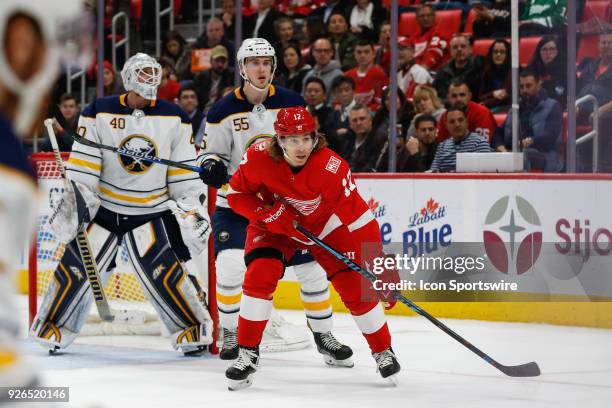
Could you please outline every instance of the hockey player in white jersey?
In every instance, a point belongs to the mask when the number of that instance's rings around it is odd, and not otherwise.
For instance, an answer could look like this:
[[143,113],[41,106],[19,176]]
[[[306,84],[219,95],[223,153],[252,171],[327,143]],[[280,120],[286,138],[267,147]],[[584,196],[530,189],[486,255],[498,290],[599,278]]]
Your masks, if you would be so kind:
[[[244,258],[244,247],[248,220],[237,214],[229,208],[225,195],[227,178],[237,169],[244,153],[254,142],[274,136],[273,125],[279,110],[284,107],[305,106],[304,100],[296,93],[287,89],[271,85],[277,63],[274,49],[265,39],[252,38],[244,40],[237,53],[238,69],[245,84],[215,103],[209,111],[202,145],[203,155],[201,160],[203,171],[200,175],[206,184],[218,188],[216,208],[213,218],[213,232],[216,260],[217,282],[217,300],[220,324],[223,328],[223,346],[220,353],[222,359],[231,360],[238,357],[238,347],[236,339],[243,280],[249,260]],[[295,264],[294,270],[301,284],[300,294],[303,302],[309,327],[312,331],[318,350],[328,365],[352,367],[352,349],[336,340],[332,333],[332,311],[327,278],[324,272],[309,254],[296,253],[292,261],[284,260],[286,265]]]
[[[212,342],[212,322],[193,278],[187,275],[184,262],[204,249],[210,229],[208,216],[200,201],[202,186],[197,174],[125,156],[75,142],[68,161],[67,175],[74,191],[67,189],[49,225],[61,241],[69,242],[31,328],[30,335],[52,351],[66,348],[77,336],[84,323],[93,298],[74,237],[80,225],[88,225],[87,231],[103,283],[108,280],[121,239],[125,240],[130,261],[146,296],[155,308],[170,336],[173,347],[187,354],[199,352]],[[100,98],[85,108],[80,118],[78,132],[87,139],[104,144],[132,150],[189,164],[196,163],[195,147],[191,143],[192,128],[185,113],[173,104],[155,98],[161,79],[161,66],[150,56],[140,53],[127,60],[121,73],[126,94]],[[75,194],[83,196],[86,206],[76,205]]]
[[[30,136],[46,108],[44,101],[56,78],[61,56],[70,56],[74,64],[87,62],[88,53],[74,37],[64,36],[71,32],[62,30],[72,23],[83,20],[85,16],[79,0],[60,0],[53,2],[42,2],[34,0],[1,0],[0,5],[0,42],[4,45],[0,54],[0,187],[0,303],[0,395],[0,406],[23,406],[23,402],[14,404],[8,398],[9,389],[15,387],[33,388],[38,382],[34,369],[26,363],[18,349],[18,337],[22,322],[13,302],[12,292],[15,275],[24,243],[31,237],[36,220],[36,209],[39,199],[35,176],[21,147],[20,137]],[[61,36],[73,46],[71,54],[60,40]],[[87,42],[87,32],[78,31],[78,36]]]

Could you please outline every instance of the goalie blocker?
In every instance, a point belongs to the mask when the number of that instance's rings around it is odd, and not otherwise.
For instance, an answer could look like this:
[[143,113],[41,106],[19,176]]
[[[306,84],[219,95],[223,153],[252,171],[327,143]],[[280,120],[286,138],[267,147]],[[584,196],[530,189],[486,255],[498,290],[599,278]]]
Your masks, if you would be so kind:
[[[170,336],[173,347],[189,354],[203,350],[212,343],[212,320],[204,302],[201,290],[182,265],[190,258],[188,249],[182,241],[178,223],[174,215],[169,211],[145,215],[127,216],[115,213],[101,207],[87,231],[99,270],[103,287],[111,274],[121,239],[125,239],[129,257],[136,273],[136,277],[147,298],[155,308]],[[30,330],[30,336],[53,352],[68,347],[76,337],[85,323],[93,298],[91,289],[85,274],[85,269],[78,252],[77,242],[73,240],[66,247],[65,252],[54,273],[54,278],[50,285]]]

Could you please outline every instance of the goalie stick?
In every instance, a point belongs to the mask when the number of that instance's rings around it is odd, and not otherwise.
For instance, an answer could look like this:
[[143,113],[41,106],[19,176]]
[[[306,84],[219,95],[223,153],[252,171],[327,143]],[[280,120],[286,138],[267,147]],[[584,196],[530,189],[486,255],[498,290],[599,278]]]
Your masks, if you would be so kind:
[[[479,349],[444,324],[426,311],[404,296],[398,291],[392,291],[393,297],[410,308],[418,314],[428,319],[429,321],[487,362],[505,374],[512,377],[532,377],[540,375],[540,369],[536,362],[532,362],[514,366],[508,366],[501,364]],[[294,227],[317,245],[329,253],[365,278],[372,282],[377,280],[376,276],[349,259],[340,252],[331,247],[298,224]]]
[[[114,321],[114,316],[111,311],[103,289],[99,274],[98,269],[90,244],[82,225],[77,232],[76,240],[79,251],[90,285],[94,298],[98,312],[102,320],[110,322]],[[54,154],[56,163],[66,188],[71,188],[67,179],[63,162],[60,154],[56,136],[52,126],[52,119],[45,119],[44,124],[48,133]],[[57,208],[62,205],[61,200]]]

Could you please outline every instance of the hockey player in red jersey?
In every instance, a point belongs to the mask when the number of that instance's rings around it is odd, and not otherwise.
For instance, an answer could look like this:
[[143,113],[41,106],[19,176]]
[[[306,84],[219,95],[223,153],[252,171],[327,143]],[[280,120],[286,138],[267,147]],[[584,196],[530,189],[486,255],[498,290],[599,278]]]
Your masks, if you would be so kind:
[[[230,390],[237,390],[250,385],[259,362],[259,344],[272,308],[272,297],[278,281],[283,275],[285,261],[299,248],[307,248],[322,267],[344,303],[351,313],[369,345],[381,376],[393,381],[401,368],[391,348],[391,339],[382,307],[378,301],[378,297],[387,302],[387,308],[394,307],[395,301],[375,292],[370,283],[343,263],[314,244],[295,229],[296,222],[342,252],[354,256],[355,262],[372,264],[373,259],[362,259],[370,254],[383,255],[379,227],[368,206],[358,192],[347,163],[326,146],[324,137],[316,134],[314,120],[304,107],[280,109],[274,125],[275,137],[251,146],[244,155],[241,163],[231,180],[226,197],[232,209],[249,220],[245,250],[246,274],[243,287],[238,328],[239,357],[226,371]],[[400,279],[394,270],[381,274],[381,280]]]

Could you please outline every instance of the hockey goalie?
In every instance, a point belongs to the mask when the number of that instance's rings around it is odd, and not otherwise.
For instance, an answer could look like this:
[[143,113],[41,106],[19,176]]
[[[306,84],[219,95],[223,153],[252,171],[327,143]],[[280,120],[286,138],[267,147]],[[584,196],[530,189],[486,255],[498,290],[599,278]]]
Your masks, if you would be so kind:
[[[75,238],[79,230],[86,229],[103,287],[110,274],[120,243],[125,241],[130,261],[146,296],[155,309],[170,336],[172,346],[186,354],[198,353],[212,343],[212,321],[196,279],[187,273],[184,263],[204,249],[210,232],[210,224],[207,213],[201,202],[203,188],[197,173],[153,163],[142,159],[127,157],[76,142],[71,151],[66,173],[69,183],[50,220],[50,227],[58,238],[67,244],[65,252],[54,272],[54,276],[30,330],[30,336],[53,352],[68,347],[80,332],[93,301],[93,295]],[[79,121],[78,133],[88,140],[189,164],[196,162],[196,151],[191,142],[191,126],[185,113],[174,104],[156,99],[157,89],[161,81],[161,66],[150,56],[140,53],[127,60],[121,73],[126,94],[99,98],[84,110]]]

